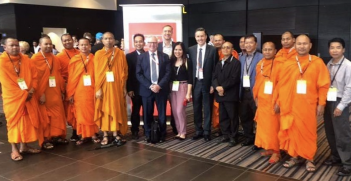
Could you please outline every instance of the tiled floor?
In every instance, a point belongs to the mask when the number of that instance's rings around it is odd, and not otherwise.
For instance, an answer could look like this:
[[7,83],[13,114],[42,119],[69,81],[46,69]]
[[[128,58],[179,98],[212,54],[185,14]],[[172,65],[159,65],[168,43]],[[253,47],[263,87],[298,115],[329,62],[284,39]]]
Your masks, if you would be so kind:
[[180,153],[136,143],[128,140],[127,144],[121,147],[115,147],[97,150],[91,150],[98,145],[91,143],[77,147],[73,144],[57,146],[54,150],[46,151],[36,155],[24,155],[24,160],[17,162],[13,162],[10,158],[11,147],[6,141],[6,126],[0,128],[0,181],[14,180],[49,181],[59,181],[63,180],[74,181],[103,181],[107,180],[114,181],[140,181],[144,180],[163,181],[185,181],[189,180],[200,181],[262,181],[288,181],[293,179],[285,178],[228,164],[192,156]]

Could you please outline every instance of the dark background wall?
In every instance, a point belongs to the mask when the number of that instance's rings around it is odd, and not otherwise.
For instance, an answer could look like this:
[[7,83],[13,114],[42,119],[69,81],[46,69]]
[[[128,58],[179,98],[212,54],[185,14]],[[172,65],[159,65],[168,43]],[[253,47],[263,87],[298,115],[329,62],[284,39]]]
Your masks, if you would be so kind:
[[[183,31],[184,43],[189,46],[196,44],[194,37],[194,32],[197,27],[204,27],[211,34],[222,33],[226,40],[233,42],[236,49],[239,49],[238,42],[241,36],[249,33],[262,32],[262,41],[274,41],[280,49],[280,35],[287,30],[291,31],[295,34],[307,33],[311,37],[313,45],[311,54],[317,54],[326,59],[329,57],[327,43],[329,39],[336,36],[344,38],[346,42],[346,57],[350,56],[351,49],[350,44],[351,38],[351,0],[345,0],[264,0],[158,0],[117,0],[118,4],[184,4],[187,14],[183,14]],[[10,4],[0,5],[0,33],[5,33],[9,36],[15,36],[22,40],[31,41],[39,38],[43,27],[66,27],[69,33],[77,35],[81,37],[83,33],[87,31],[93,34],[99,31],[113,31],[117,39],[123,38],[123,15],[122,8],[118,7],[117,11],[111,11],[84,9],[42,6],[32,5]]]

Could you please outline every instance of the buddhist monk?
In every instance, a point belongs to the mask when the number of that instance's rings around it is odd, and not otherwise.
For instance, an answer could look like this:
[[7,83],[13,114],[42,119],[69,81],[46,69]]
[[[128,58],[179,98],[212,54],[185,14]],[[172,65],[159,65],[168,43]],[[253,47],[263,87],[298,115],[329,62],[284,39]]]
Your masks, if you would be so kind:
[[65,86],[64,80],[61,75],[61,68],[60,63],[57,57],[52,54],[52,40],[48,37],[42,37],[39,42],[40,47],[40,51],[32,56],[32,60],[37,69],[38,73],[38,87],[34,94],[39,98],[39,107],[41,116],[43,120],[41,127],[44,132],[45,141],[43,145],[43,149],[53,149],[53,143],[65,144],[69,142],[66,139],[66,119],[63,104],[63,99],[65,91]]
[[[102,41],[104,45],[103,49],[96,52],[94,60],[95,88],[96,93],[95,110],[95,114],[94,119],[99,128],[103,131],[104,135],[103,139],[101,142],[102,146],[108,144],[108,132],[113,132],[113,136],[115,137],[114,144],[121,145],[125,143],[121,136],[123,136],[128,130],[127,120],[126,99],[125,100],[126,92],[126,82],[128,75],[128,66],[124,52],[119,49],[114,47],[115,41],[114,35],[107,31],[103,36]],[[119,131],[120,135],[117,135]]]
[[292,57],[297,55],[297,53],[294,44],[295,46],[295,38],[292,32],[288,31],[287,31],[282,34],[282,36],[281,43],[283,48],[277,52],[276,57],[280,57],[280,56],[285,58],[286,60],[291,58]]
[[255,100],[257,108],[255,119],[257,125],[255,141],[255,145],[266,150],[260,154],[263,156],[271,156],[268,163],[277,163],[280,158],[280,152],[278,136],[279,128],[279,116],[278,112],[274,112],[273,92],[277,90],[276,89],[277,79],[276,79],[278,68],[284,63],[283,59],[275,58],[276,50],[274,42],[267,42],[263,44],[262,54],[264,58],[257,63],[256,70],[256,80],[255,85],[253,91],[253,96]]
[[77,134],[81,135],[81,139],[76,142],[76,145],[80,145],[87,141],[86,137],[87,138],[92,137],[92,140],[96,143],[101,142],[95,135],[99,131],[97,126],[94,120],[94,107],[95,109],[94,100],[94,88],[95,84],[94,77],[94,55],[90,53],[91,46],[89,40],[85,38],[79,39],[79,44],[80,54],[73,56],[68,66],[69,74],[66,91],[67,91],[67,98],[70,103],[69,108],[67,114],[67,118],[68,122],[73,122],[74,119],[77,124]]
[[309,37],[306,35],[301,35],[296,38],[295,48],[297,52],[297,55],[292,57],[285,62],[282,67],[284,74],[279,74],[280,78],[278,83],[279,93],[278,105],[280,106],[280,113],[281,117],[279,134],[280,148],[287,151],[287,153],[292,157],[282,165],[285,167],[290,168],[301,162],[301,158],[306,159],[306,170],[309,172],[315,172],[315,166],[313,161],[317,148],[317,116],[323,115],[324,109],[326,102],[327,94],[330,83],[330,79],[328,70],[322,59],[316,56],[309,54],[312,44]]
[[245,43],[245,36],[244,36],[240,38],[239,43],[239,44],[241,51],[238,55],[239,55],[239,58],[244,55],[246,54]]
[[[59,59],[61,68],[61,72],[62,76],[65,81],[65,83],[67,83],[68,77],[68,66],[72,57],[79,54],[79,50],[75,49],[74,46],[74,41],[71,35],[67,33],[61,36],[61,41],[64,48],[60,53],[56,55]],[[70,141],[74,142],[78,140],[79,138],[76,132],[77,124],[74,119],[72,119],[68,121],[68,124],[72,126],[72,135],[70,139]],[[68,101],[64,101],[63,103],[64,105],[65,111],[67,114],[68,104],[69,104]]]
[[[27,146],[27,143],[37,141],[38,139],[38,129],[39,123],[38,112],[39,110],[37,100],[34,93],[38,86],[37,79],[37,73],[36,69],[32,64],[29,58],[20,54],[19,41],[10,37],[5,40],[5,50],[0,57],[0,81],[2,84],[2,92],[4,112],[6,116],[8,136],[8,140],[12,147],[11,158],[14,161],[19,161],[23,159],[21,153],[29,153],[33,154],[41,152],[40,150]],[[18,151],[17,144],[20,143],[20,148]]]
[[[217,49],[219,57],[219,59],[221,62],[224,57],[223,53],[222,52],[222,46],[225,42],[223,35],[219,34],[215,34],[213,39],[214,45]],[[213,107],[212,120],[212,126],[215,128],[219,128],[219,104],[215,99]],[[232,51],[232,55],[237,61],[238,59],[238,54],[235,50],[234,47]],[[218,136],[221,135],[221,131],[220,131]]]

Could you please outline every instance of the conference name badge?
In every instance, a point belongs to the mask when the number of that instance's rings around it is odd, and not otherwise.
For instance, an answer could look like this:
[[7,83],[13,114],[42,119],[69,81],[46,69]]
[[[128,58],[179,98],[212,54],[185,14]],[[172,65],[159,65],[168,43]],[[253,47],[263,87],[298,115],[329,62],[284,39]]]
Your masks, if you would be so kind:
[[17,79],[18,84],[21,89],[21,90],[25,90],[29,88],[27,86],[24,79],[22,78],[18,78],[20,79]]
[[197,78],[202,79],[203,79],[204,75],[203,77],[203,68],[199,68],[199,77]]
[[243,87],[248,88],[250,88],[250,76],[246,75],[244,76],[243,77]]
[[327,101],[337,101],[337,88],[331,87],[330,87],[327,94]]
[[297,80],[297,94],[306,94],[307,91],[307,87],[306,80]]
[[265,83],[264,90],[264,94],[272,94],[273,87],[273,83],[270,81],[266,81]]
[[84,86],[91,86],[91,76],[89,75],[83,75],[83,82]]
[[55,76],[49,76],[49,87],[56,87],[56,83]]
[[173,81],[172,87],[172,91],[178,91],[179,89],[180,82],[178,81]]
[[106,71],[106,78],[107,82],[114,82],[114,75],[112,71],[108,71],[107,73]]

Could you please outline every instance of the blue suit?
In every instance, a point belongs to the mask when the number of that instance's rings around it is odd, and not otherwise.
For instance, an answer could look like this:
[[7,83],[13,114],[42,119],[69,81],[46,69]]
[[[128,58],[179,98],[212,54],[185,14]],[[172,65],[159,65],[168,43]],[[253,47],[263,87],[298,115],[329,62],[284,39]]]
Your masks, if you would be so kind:
[[149,138],[151,129],[151,122],[153,121],[154,103],[156,100],[156,105],[158,110],[158,114],[161,134],[161,137],[165,138],[166,134],[166,105],[170,87],[171,70],[171,66],[169,58],[167,54],[157,51],[158,63],[159,61],[158,68],[159,73],[158,80],[158,84],[161,88],[159,92],[155,93],[151,91],[150,87],[152,84],[151,80],[151,76],[150,57],[149,52],[145,52],[138,57],[136,69],[136,77],[140,84],[139,95],[142,96],[143,108],[143,118],[144,122],[145,136]]
[[241,79],[240,92],[241,106],[240,104],[241,109],[241,113],[240,117],[242,125],[244,132],[244,136],[246,137],[246,141],[249,142],[253,143],[255,138],[255,135],[253,131],[254,129],[254,121],[253,121],[256,111],[256,106],[255,102],[253,98],[253,93],[252,91],[255,84],[256,72],[256,68],[257,64],[263,57],[263,55],[259,52],[255,52],[253,57],[252,60],[251,67],[250,65],[248,73],[250,80],[250,88],[244,88],[243,85],[243,77],[246,73],[246,64],[247,54],[240,56],[239,61],[240,59],[241,65]]

